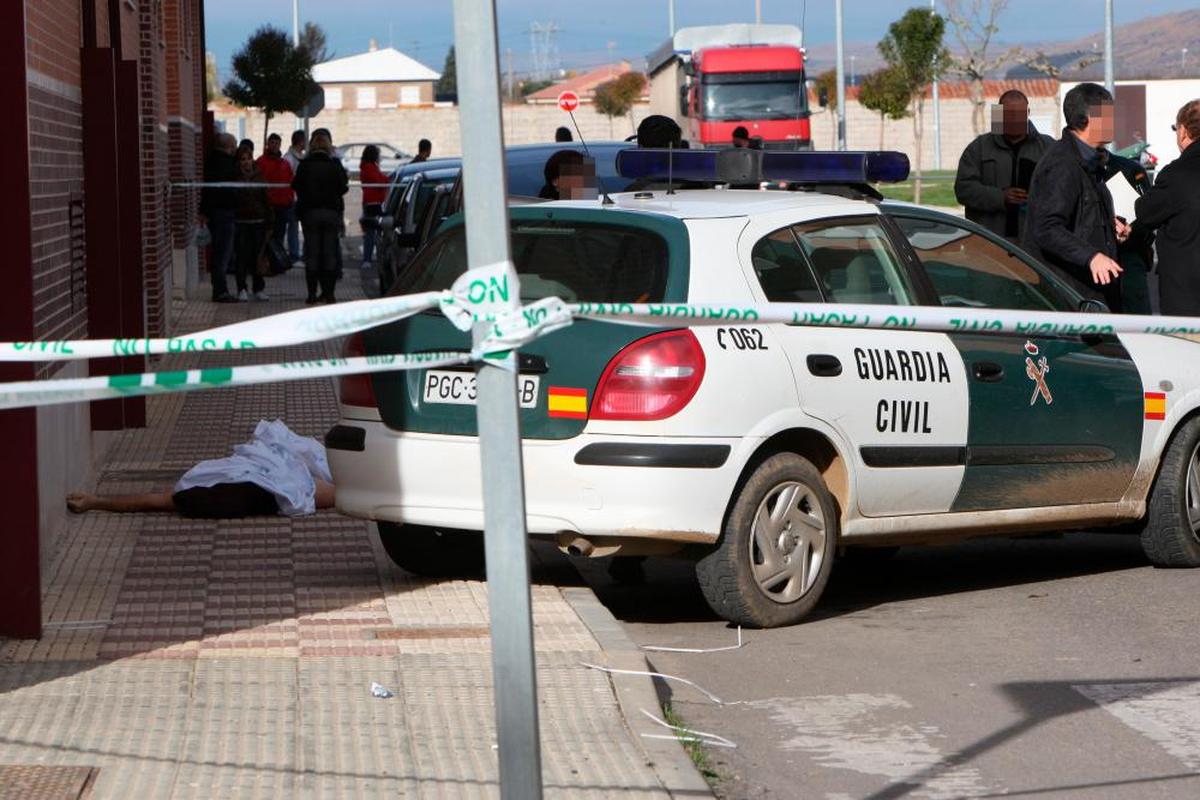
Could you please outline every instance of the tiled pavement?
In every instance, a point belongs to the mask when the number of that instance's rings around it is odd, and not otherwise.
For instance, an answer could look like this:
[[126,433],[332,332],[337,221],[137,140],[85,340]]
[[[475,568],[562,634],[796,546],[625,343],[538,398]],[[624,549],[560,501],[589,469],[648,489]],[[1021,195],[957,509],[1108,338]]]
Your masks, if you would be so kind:
[[[221,522],[191,521],[165,514],[118,515],[95,512],[69,520],[45,588],[46,634],[40,641],[0,641],[0,764],[90,768],[43,773],[77,788],[90,776],[94,798],[488,797],[498,795],[486,584],[468,581],[430,583],[391,566],[368,524],[329,512],[293,520],[281,517]],[[639,739],[622,717],[608,678],[577,663],[606,656],[556,584],[574,573],[548,562],[535,569],[533,598],[546,795],[574,797],[668,797]],[[95,488],[106,493],[169,487],[180,472],[202,458],[219,457],[247,438],[258,419],[280,417],[302,434],[320,436],[337,417],[332,381],[308,381],[149,398],[147,428],[120,433],[108,452]],[[178,330],[191,330],[300,306],[303,278],[295,271],[270,282],[271,303],[220,306],[198,301],[177,304]],[[281,350],[249,354],[191,356],[189,366],[282,358]],[[336,343],[292,348],[285,357],[311,357],[335,351]],[[350,261],[340,294],[347,300],[362,295]],[[0,769],[14,791],[30,773]],[[372,681],[395,693],[389,700],[371,696]],[[154,366],[161,369],[185,363],[174,355]]]

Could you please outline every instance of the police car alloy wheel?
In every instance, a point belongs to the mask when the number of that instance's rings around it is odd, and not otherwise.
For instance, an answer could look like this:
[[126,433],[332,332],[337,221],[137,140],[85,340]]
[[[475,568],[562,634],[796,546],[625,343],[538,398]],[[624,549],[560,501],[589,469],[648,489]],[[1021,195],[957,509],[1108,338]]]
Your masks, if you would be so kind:
[[483,537],[479,532],[415,525],[403,525],[380,521],[378,526],[381,543],[393,563],[410,573],[426,577],[478,577],[483,573],[484,565]]
[[1149,500],[1149,510],[1141,538],[1144,551],[1151,562],[1158,566],[1169,567],[1200,567],[1200,416],[1185,423],[1175,434],[1162,461],[1159,474]]
[[730,621],[749,626],[768,627],[795,624],[814,608],[830,576],[838,531],[838,516],[835,503],[816,468],[807,460],[793,453],[781,453],[771,456],[756,467],[735,498],[717,548],[697,563],[697,575],[702,591],[713,610]]

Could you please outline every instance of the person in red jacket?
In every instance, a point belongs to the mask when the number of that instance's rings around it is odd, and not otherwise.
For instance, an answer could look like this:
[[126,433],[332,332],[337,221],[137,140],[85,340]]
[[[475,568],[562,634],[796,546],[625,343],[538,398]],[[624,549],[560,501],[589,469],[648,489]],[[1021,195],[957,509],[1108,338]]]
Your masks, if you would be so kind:
[[275,133],[271,133],[267,140],[265,153],[257,160],[257,168],[263,180],[268,184],[280,184],[285,185],[268,189],[268,198],[273,214],[273,224],[271,232],[271,240],[278,244],[277,252],[286,252],[285,239],[289,224],[295,221],[295,194],[290,187],[294,177],[293,169],[281,150],[281,137]]
[[367,269],[372,266],[378,230],[375,221],[382,215],[382,207],[386,194],[389,177],[383,173],[379,166],[380,151],[376,145],[369,145],[364,148],[360,163],[360,179],[362,186],[363,221],[362,228],[364,237],[361,268]]

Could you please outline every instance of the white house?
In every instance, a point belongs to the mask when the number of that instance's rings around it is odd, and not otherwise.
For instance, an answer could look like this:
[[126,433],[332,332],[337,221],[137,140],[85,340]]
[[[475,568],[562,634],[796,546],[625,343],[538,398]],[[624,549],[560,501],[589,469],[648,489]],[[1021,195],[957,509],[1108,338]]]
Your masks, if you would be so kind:
[[316,65],[313,69],[314,80],[324,88],[326,109],[366,110],[431,105],[434,100],[434,83],[440,78],[440,74],[410,57],[391,47],[378,49],[372,39],[370,50],[366,53],[335,59]]

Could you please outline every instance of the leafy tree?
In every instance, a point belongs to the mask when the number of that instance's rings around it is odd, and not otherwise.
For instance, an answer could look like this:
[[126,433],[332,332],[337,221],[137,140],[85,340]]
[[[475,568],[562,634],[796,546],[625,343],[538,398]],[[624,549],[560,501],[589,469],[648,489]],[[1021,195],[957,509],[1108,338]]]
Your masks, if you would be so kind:
[[526,80],[521,82],[520,89],[521,96],[527,96],[553,84],[553,81],[545,80]]
[[951,57],[951,68],[965,77],[970,85],[970,99],[973,107],[972,124],[976,136],[983,132],[986,120],[985,110],[984,83],[985,77],[1017,57],[1017,49],[1011,49],[997,55],[989,53],[993,37],[999,30],[996,20],[1007,8],[1009,0],[946,0],[947,17],[958,45],[958,52]]
[[609,117],[611,130],[612,120],[617,117],[629,115],[633,106],[642,95],[646,87],[646,78],[641,72],[629,71],[597,86],[594,91],[593,104],[596,111]]
[[311,59],[313,65],[320,64],[331,59],[334,54],[328,50],[326,33],[320,26],[312,22],[306,22],[300,32],[299,41],[299,47],[306,50]]
[[[837,75],[836,68],[831,68],[819,74],[813,79],[814,89],[817,93],[818,101],[831,115],[837,111]],[[831,127],[833,139],[831,147],[836,150],[838,132],[836,120]]]
[[879,149],[884,149],[885,119],[900,120],[907,116],[910,97],[902,77],[895,68],[883,67],[863,77],[859,89],[859,102],[865,108],[880,113],[880,128]]
[[446,56],[441,76],[435,85],[435,93],[438,95],[444,95],[453,97],[457,97],[456,61],[455,52],[455,48],[452,44]]
[[910,104],[913,108],[914,132],[916,146],[915,165],[914,202],[920,203],[924,107],[926,88],[941,75],[949,61],[949,54],[943,44],[945,20],[937,13],[924,8],[911,8],[898,20],[890,25],[887,35],[879,42],[878,49],[889,66],[895,69],[907,92]]
[[306,47],[295,48],[285,31],[269,26],[263,26],[257,30],[233,57],[234,77],[225,84],[224,93],[236,106],[259,108],[264,114],[264,141],[272,118],[277,112],[301,112],[316,87],[311,75],[313,64],[310,52]]

